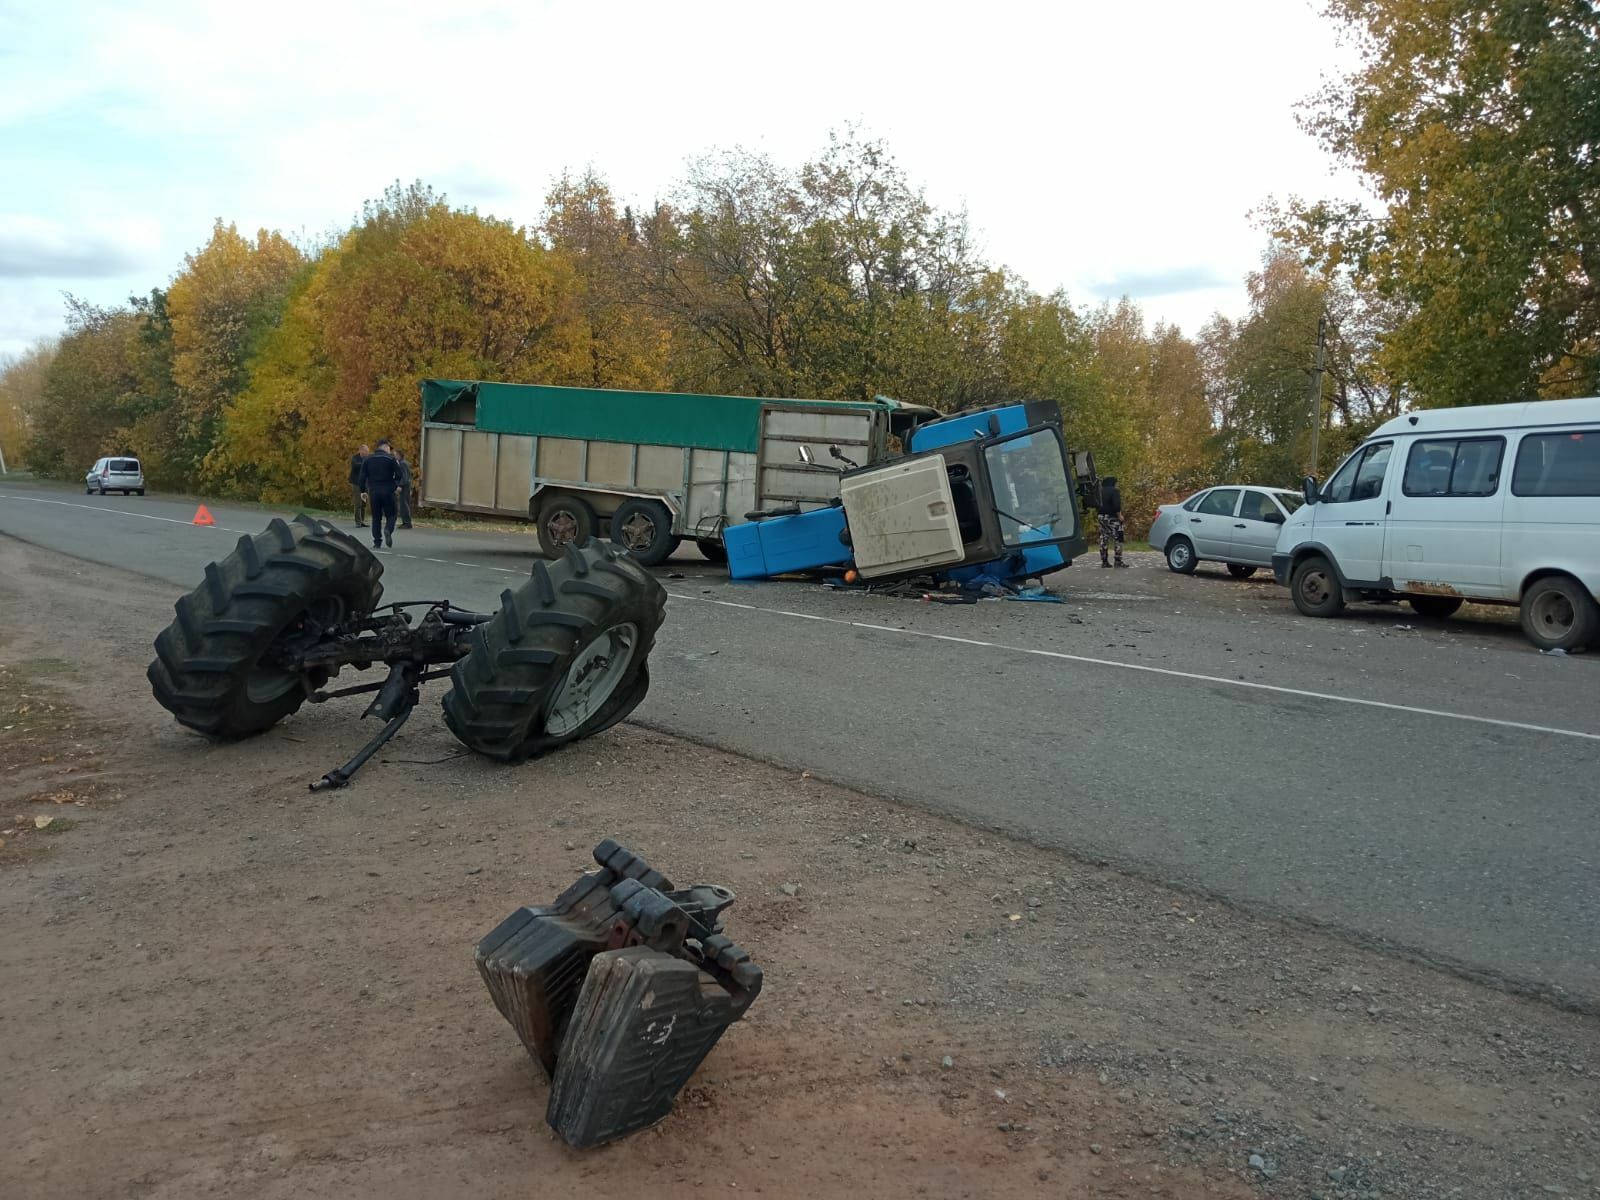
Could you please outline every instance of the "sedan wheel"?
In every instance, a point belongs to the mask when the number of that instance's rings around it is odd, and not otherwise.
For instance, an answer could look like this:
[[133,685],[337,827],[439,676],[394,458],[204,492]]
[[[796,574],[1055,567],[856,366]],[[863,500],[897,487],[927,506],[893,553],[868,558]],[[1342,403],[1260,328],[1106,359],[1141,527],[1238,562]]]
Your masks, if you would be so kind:
[[1166,559],[1170,570],[1181,574],[1193,574],[1198,563],[1192,543],[1186,538],[1179,536],[1169,541],[1166,550]]

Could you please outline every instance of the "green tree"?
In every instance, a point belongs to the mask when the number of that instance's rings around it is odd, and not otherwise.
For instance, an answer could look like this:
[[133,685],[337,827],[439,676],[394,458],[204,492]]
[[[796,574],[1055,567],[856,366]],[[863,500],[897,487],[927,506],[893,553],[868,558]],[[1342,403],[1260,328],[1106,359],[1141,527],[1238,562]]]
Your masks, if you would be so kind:
[[144,409],[138,360],[139,318],[130,308],[101,308],[69,295],[66,299],[66,332],[46,369],[37,402],[30,415],[26,454],[31,466],[42,474],[69,477],[79,474],[103,453],[143,453],[142,447],[126,443],[122,432],[142,415]]
[[1291,202],[1280,229],[1319,266],[1351,270],[1358,286],[1399,307],[1401,318],[1381,344],[1381,360],[1388,372],[1430,405],[1502,401],[1525,397],[1587,394],[1600,390],[1600,46],[1600,9],[1590,0],[1329,0],[1326,13],[1353,37],[1361,66],[1308,101],[1302,121],[1333,155],[1365,176],[1377,205]]
[[1200,353],[1214,428],[1218,471],[1227,478],[1288,487],[1310,466],[1310,396],[1319,318],[1327,317],[1327,342],[1320,408],[1322,427],[1319,470],[1325,470],[1341,452],[1380,421],[1397,413],[1403,394],[1382,374],[1376,355],[1393,318],[1385,307],[1372,305],[1356,294],[1347,279],[1315,274],[1286,246],[1275,244],[1264,257],[1261,269],[1246,278],[1251,310],[1238,321],[1217,316],[1200,333]]
[[1095,355],[1088,371],[1085,430],[1094,434],[1080,444],[1094,451],[1100,473],[1119,477],[1130,532],[1142,537],[1157,505],[1210,480],[1213,471],[1212,428],[1200,353],[1177,329],[1161,324],[1147,331],[1141,311],[1125,297],[1116,305],[1099,308],[1089,319]]

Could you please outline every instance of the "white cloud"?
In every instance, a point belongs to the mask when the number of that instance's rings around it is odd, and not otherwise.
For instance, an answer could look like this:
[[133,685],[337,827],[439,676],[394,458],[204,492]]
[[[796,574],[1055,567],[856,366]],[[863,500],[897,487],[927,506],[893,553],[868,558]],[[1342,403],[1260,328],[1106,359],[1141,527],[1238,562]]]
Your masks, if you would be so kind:
[[[1152,0],[1137,6],[935,3],[912,6],[819,0],[802,8],[722,2],[682,6],[563,3],[481,5],[284,3],[272,8],[175,2],[158,5],[98,4],[8,30],[14,69],[0,84],[0,166],[9,141],[43,119],[85,124],[83,157],[52,169],[32,214],[88,224],[132,213],[155,225],[161,268],[141,285],[159,284],[207,236],[212,218],[316,233],[344,223],[391,180],[424,177],[463,202],[525,224],[536,220],[547,186],[561,170],[596,166],[627,200],[646,203],[668,192],[690,156],[737,143],[795,164],[822,148],[829,130],[855,121],[887,141],[905,170],[942,207],[966,207],[988,253],[1043,290],[1064,285],[1077,302],[1096,302],[1107,282],[1191,273],[1191,282],[1231,281],[1231,286],[1143,295],[1147,315],[1198,329],[1200,297],[1237,309],[1266,238],[1245,216],[1270,193],[1351,194],[1349,179],[1330,179],[1323,155],[1295,126],[1292,105],[1339,63],[1330,28],[1303,0],[1237,0],[1228,6]],[[120,157],[106,137],[141,147]]]
[[145,220],[99,220],[67,222],[33,213],[0,213],[0,279],[96,279],[121,276],[139,268],[155,269],[156,230],[152,222]]

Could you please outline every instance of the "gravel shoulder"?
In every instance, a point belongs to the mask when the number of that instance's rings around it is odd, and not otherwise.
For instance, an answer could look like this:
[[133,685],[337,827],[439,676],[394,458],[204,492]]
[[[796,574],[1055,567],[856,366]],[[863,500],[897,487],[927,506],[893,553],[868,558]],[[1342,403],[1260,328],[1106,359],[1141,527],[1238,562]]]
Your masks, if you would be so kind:
[[[313,796],[304,786],[361,742],[356,701],[302,714],[257,740],[219,748],[182,731],[147,698],[142,668],[176,593],[125,575],[107,604],[102,569],[0,537],[0,608],[10,615],[0,653],[0,978],[0,1095],[7,1096],[7,1191],[20,1196],[503,1196],[606,1191],[682,1197],[724,1190],[775,1196],[1600,1196],[1600,1021],[903,806],[630,725],[520,769],[463,756],[429,704],[348,792]],[[542,1124],[546,1088],[475,977],[470,947],[511,908],[552,898],[605,835],[641,851],[682,880],[726,883],[740,896],[727,924],[769,973],[766,991],[708,1060],[671,1117],[651,1131],[586,1156],[565,1150]]]

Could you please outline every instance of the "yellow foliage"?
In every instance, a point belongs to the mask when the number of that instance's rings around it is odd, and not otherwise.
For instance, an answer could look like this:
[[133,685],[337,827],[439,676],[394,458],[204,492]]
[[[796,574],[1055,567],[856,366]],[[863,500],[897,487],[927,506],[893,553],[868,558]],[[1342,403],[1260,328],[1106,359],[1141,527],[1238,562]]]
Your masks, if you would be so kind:
[[260,230],[252,243],[240,235],[234,225],[216,221],[208,244],[188,257],[166,296],[172,332],[172,378],[179,399],[175,433],[179,444],[168,451],[197,465],[217,438],[217,423],[226,404],[243,389],[248,379],[247,364],[254,343],[276,319],[284,292],[305,261],[298,250],[278,233]]
[[349,233],[317,262],[308,281],[290,297],[280,326],[270,334],[253,366],[250,386],[231,407],[212,469],[236,490],[258,490],[265,499],[337,498],[343,493],[349,457],[358,444],[387,437],[414,459],[421,429],[417,382],[422,377],[494,378],[516,382],[587,383],[586,332],[577,303],[578,285],[570,265],[529,238],[522,228],[434,204],[399,230],[370,223]]

